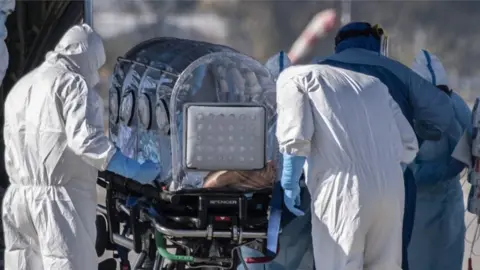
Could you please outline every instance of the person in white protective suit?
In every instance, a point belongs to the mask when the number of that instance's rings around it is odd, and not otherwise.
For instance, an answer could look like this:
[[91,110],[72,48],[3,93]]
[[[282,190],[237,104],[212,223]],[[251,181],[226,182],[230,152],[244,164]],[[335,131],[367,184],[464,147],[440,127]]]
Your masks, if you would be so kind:
[[67,270],[90,270],[97,269],[97,257],[95,249],[96,231],[95,223],[96,213],[96,181],[98,170],[108,170],[139,181],[153,181],[159,173],[158,165],[151,162],[141,164],[122,155],[104,134],[103,107],[102,100],[93,88],[99,81],[98,69],[105,63],[105,52],[101,38],[86,24],[79,26],[74,26],[65,33],[53,52],[47,54],[45,62],[17,82],[8,95],[5,104],[5,123],[4,128],[6,169],[11,183],[4,197],[2,218],[5,236],[5,270],[14,270],[58,269]]
[[7,37],[7,29],[5,24],[8,16],[10,14],[14,11],[15,7],[15,0],[2,0],[0,3],[0,60],[0,86],[2,83],[5,75],[9,64],[9,53],[5,41]]
[[[279,236],[279,242],[280,248],[274,260],[265,264],[247,264],[249,270],[287,270],[291,269],[302,270],[310,270],[314,269],[313,248],[312,249],[311,228],[310,197],[304,181],[300,181],[300,190],[301,198],[298,207],[304,211],[305,215],[298,217],[287,211],[282,211],[282,232]],[[280,73],[286,68],[293,65],[285,52],[280,52],[269,58],[265,66],[276,80]],[[265,254],[245,246],[241,248],[243,258],[252,257],[261,257]],[[277,168],[278,178],[281,174],[282,160],[280,158]],[[242,263],[236,270],[247,270]]]
[[299,196],[298,179],[305,164],[307,186],[311,195],[312,227],[312,239],[316,270],[356,270],[360,269],[379,270],[400,270],[402,261],[402,224],[404,204],[404,187],[401,163],[407,164],[413,160],[418,150],[417,140],[414,131],[389,93],[387,87],[376,78],[360,73],[326,65],[292,66],[280,74],[277,84],[277,107],[278,111],[277,134],[280,149],[284,157],[281,183],[284,190],[284,203],[291,212],[297,215],[303,214],[296,206]]
[[[421,146],[415,161],[409,165],[413,173],[417,187],[415,216],[412,237],[408,250],[409,270],[461,270],[464,256],[465,225],[464,214],[465,208],[460,173],[467,166],[451,156],[456,146],[455,142],[450,141],[445,137],[438,141],[425,141]],[[425,50],[421,50],[417,55],[412,65],[412,69],[450,97],[455,113],[455,117],[462,129],[471,134],[472,130],[472,114],[469,107],[462,98],[449,87],[448,75],[439,58]]]

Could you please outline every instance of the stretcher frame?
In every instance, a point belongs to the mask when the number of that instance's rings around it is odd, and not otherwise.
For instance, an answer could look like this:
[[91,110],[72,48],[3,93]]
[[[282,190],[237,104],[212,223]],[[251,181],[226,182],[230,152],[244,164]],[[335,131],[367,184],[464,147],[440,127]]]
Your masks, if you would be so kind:
[[[145,269],[145,264],[149,264],[148,268],[157,270],[202,268],[233,269],[241,263],[265,263],[274,259],[278,250],[278,236],[281,231],[280,227],[283,194],[279,183],[275,182],[274,186],[260,190],[235,191],[218,188],[210,189],[183,189],[176,191],[169,191],[166,185],[145,185],[106,171],[99,178],[97,183],[106,190],[105,206],[98,205],[97,210],[106,227],[103,231],[99,229],[99,236],[103,241],[97,241],[97,252],[99,256],[106,250],[116,250],[122,265],[125,269]],[[141,43],[128,52],[124,58],[119,57],[117,62],[131,62],[138,66],[143,64],[147,68],[152,68],[136,59],[135,53],[152,44],[163,42],[177,42],[183,46],[190,41],[172,38],[156,38]],[[213,245],[217,243],[217,249],[222,248],[222,254],[213,256],[204,252],[201,257],[198,250],[192,251],[192,243],[199,243],[198,248],[205,243]],[[240,247],[245,245],[261,251],[266,256],[257,258],[241,258]],[[134,251],[140,255],[132,268],[128,259],[128,251]],[[234,51],[234,50],[224,46],[199,42],[195,47],[202,46]],[[195,215],[180,216],[174,211],[183,211],[179,207],[191,208]],[[220,225],[224,217],[229,217],[232,225],[227,228]],[[251,207],[258,201],[259,208]],[[213,221],[211,211],[216,213]],[[208,53],[216,53],[212,48]],[[170,248],[175,250],[172,254]]]

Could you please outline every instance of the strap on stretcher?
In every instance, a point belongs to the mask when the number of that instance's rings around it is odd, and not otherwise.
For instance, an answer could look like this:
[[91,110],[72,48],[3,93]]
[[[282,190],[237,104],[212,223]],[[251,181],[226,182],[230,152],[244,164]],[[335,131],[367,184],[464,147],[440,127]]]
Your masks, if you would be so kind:
[[278,241],[280,230],[282,212],[283,200],[283,191],[281,187],[280,182],[276,182],[274,186],[272,196],[270,203],[270,215],[268,223],[267,237],[266,256],[271,257],[275,257],[278,249]]
[[[283,190],[280,182],[275,182],[273,189],[272,196],[270,203],[270,214],[268,224],[267,234],[266,257],[275,257],[277,253],[278,249],[278,242],[280,231],[282,213],[283,205]],[[284,69],[284,59],[286,55],[283,51],[280,51],[279,58],[279,70],[281,73]]]

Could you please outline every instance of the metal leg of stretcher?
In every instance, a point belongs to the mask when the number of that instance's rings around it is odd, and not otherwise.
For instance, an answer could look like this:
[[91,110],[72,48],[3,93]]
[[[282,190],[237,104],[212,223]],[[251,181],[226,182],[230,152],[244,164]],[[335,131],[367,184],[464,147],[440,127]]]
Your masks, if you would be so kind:
[[161,270],[161,269],[163,262],[163,258],[159,255],[161,254],[156,253],[155,258],[155,260],[154,265],[152,270]]
[[138,256],[133,268],[133,270],[142,270],[143,268],[143,264],[145,261],[147,254],[147,252],[146,251],[142,251]]
[[[154,263],[156,263],[156,260],[154,261],[159,254],[157,254],[156,250],[156,246],[154,241],[150,234],[143,237],[143,246],[142,250],[139,254],[133,268],[133,270],[154,270],[156,269]],[[160,263],[159,268],[161,265]]]

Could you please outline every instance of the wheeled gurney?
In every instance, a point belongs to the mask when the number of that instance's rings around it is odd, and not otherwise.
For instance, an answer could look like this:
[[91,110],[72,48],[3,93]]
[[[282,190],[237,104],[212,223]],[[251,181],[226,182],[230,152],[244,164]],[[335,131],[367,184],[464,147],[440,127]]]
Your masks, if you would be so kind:
[[[106,190],[106,206],[99,206],[97,253],[101,256],[105,249],[117,250],[124,265],[128,264],[125,254],[131,250],[141,254],[132,269],[171,269],[210,268],[233,269],[242,262],[262,263],[273,259],[277,251],[283,193],[277,182],[278,159],[274,133],[275,121],[275,87],[270,73],[258,62],[227,47],[201,42],[170,38],[161,38],[147,41],[136,46],[117,62],[109,94],[109,135],[123,153],[140,161],[151,160],[161,163],[162,173],[157,182],[144,184],[107,172],[99,177],[98,184]],[[244,245],[260,250],[266,256],[261,258],[242,258],[239,248]]]

